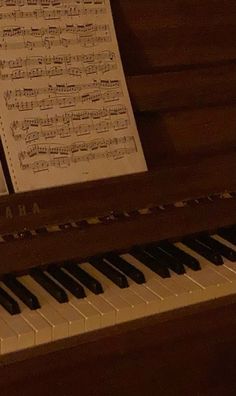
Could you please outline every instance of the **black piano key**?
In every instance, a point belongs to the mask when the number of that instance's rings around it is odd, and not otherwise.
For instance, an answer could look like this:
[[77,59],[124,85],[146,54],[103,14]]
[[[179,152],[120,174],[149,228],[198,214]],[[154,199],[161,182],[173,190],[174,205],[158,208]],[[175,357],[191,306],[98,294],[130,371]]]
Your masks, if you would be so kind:
[[133,265],[129,263],[124,259],[118,255],[114,253],[107,253],[104,257],[104,259],[121,271],[135,282],[138,284],[142,284],[145,283],[145,278],[143,273]]
[[168,278],[170,277],[170,273],[167,267],[159,264],[156,260],[143,250],[139,247],[133,247],[129,252],[130,256],[131,255],[139,261],[145,266],[163,278]]
[[221,265],[223,264],[223,260],[220,254],[219,254],[214,250],[202,244],[195,239],[193,238],[185,238],[183,241],[184,244],[197,253],[215,265]]
[[63,264],[63,267],[73,276],[77,279],[86,287],[95,294],[97,295],[103,293],[103,288],[100,282],[98,281],[93,277],[73,262],[67,262]]
[[47,268],[47,272],[56,280],[77,298],[82,298],[86,297],[85,292],[83,287],[70,276],[62,270],[55,265],[51,265]]
[[39,269],[32,269],[30,272],[31,277],[38,283],[56,300],[60,303],[64,303],[68,302],[68,297],[65,291],[58,285],[48,276],[41,270]]
[[12,275],[8,274],[10,275],[5,275],[2,280],[5,285],[26,305],[32,310],[40,309],[40,305],[38,300],[36,296],[32,293],[21,283]]
[[160,242],[159,245],[161,248],[163,250],[177,259],[192,270],[197,271],[201,269],[201,268],[200,264],[198,260],[182,250],[178,247],[171,243],[167,241],[162,241],[164,242]]
[[217,234],[222,237],[226,240],[234,245],[236,245],[236,234],[235,230],[231,227],[232,228],[222,228],[218,230],[217,229]]
[[5,290],[0,287],[0,303],[11,315],[15,315],[20,313],[21,312],[18,304]]
[[208,235],[201,235],[197,237],[197,241],[198,240],[202,243],[210,248],[214,249],[217,253],[229,260],[233,262],[236,261],[236,251],[232,249],[215,239]]
[[145,251],[146,251],[150,254],[159,262],[163,265],[168,267],[170,269],[176,273],[180,275],[185,273],[185,270],[184,265],[173,257],[169,255],[165,252],[159,248],[157,244],[150,244],[152,245],[145,246]]
[[93,257],[89,259],[89,263],[95,268],[109,279],[120,288],[127,288],[129,285],[126,277],[121,273],[113,267],[105,262],[102,257]]

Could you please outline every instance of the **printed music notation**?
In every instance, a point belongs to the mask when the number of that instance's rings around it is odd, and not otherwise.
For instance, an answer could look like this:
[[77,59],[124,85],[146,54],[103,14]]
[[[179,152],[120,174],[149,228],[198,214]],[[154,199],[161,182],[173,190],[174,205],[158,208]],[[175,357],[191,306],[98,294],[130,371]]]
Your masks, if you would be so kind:
[[57,84],[54,86],[50,84],[46,87],[34,88],[23,88],[12,90],[8,90],[4,92],[4,96],[7,101],[14,98],[19,97],[35,97],[39,95],[46,94],[66,94],[77,93],[82,90],[89,89],[98,89],[117,88],[121,88],[121,82],[118,80],[104,80],[96,81],[87,83],[81,84]]
[[[5,21],[10,20],[15,20],[27,18],[28,19],[35,18],[37,19],[42,18],[45,20],[53,20],[58,19],[60,20],[65,17],[81,17],[91,15],[97,15],[106,13],[106,7],[86,8],[81,8],[80,6],[76,6],[70,7],[72,6],[65,5],[63,9],[53,9],[49,10],[43,8],[30,11],[17,10],[3,13],[0,12],[0,19]],[[92,3],[95,4],[97,3]]]
[[30,27],[28,28],[17,26],[6,27],[0,30],[0,50],[15,50],[26,49],[31,51],[40,48],[44,48],[49,50],[53,47],[67,47],[77,45],[84,47],[94,47],[102,43],[106,43],[111,41],[111,38],[109,25],[105,24],[103,25],[91,24],[77,25],[70,24],[63,26],[48,26],[45,28],[40,28]]
[[4,147],[14,185],[16,191],[23,191],[136,172],[147,170],[129,99],[124,77],[113,24],[109,0],[0,0],[0,79],[1,83],[0,94],[2,137]]
[[93,103],[102,101],[105,103],[117,101],[117,100],[124,95],[120,89],[116,89],[112,90],[106,90],[104,91],[100,90],[96,90],[83,94],[72,95],[66,96],[59,96],[49,97],[41,99],[21,100],[16,99],[16,100],[11,101],[5,98],[5,101],[7,109],[10,110],[29,111],[38,108],[41,110],[47,110],[52,109],[56,107],[63,108],[74,107],[78,104],[81,103],[81,104],[89,102]]
[[57,0],[0,0],[0,7],[6,6],[9,7],[18,7],[31,6],[52,7],[61,6],[65,5],[70,6],[80,5],[83,6],[105,5],[106,4],[106,0]]
[[67,168],[74,164],[82,162],[88,162],[95,161],[103,159],[112,160],[110,159],[116,160],[120,160],[124,159],[127,155],[136,153],[138,151],[134,148],[119,148],[121,149],[109,150],[101,153],[93,153],[75,156],[72,158],[64,157],[60,157],[49,160],[40,160],[25,164],[21,162],[21,167],[23,170],[30,169],[35,173],[44,171],[48,171],[50,167],[61,168]]
[[33,79],[45,77],[49,77],[51,80],[53,77],[64,76],[62,77],[71,76],[80,77],[80,78],[94,75],[105,74],[117,69],[117,65],[114,52],[105,52],[103,53],[93,53],[89,54],[72,56],[73,55],[65,55],[37,57],[17,58],[6,61],[7,60],[0,60],[0,80],[12,80]]
[[74,62],[76,63],[80,62],[86,64],[91,63],[93,64],[97,62],[108,61],[115,61],[115,53],[111,51],[104,51],[96,53],[90,53],[75,55],[69,54],[48,56],[34,56],[23,58],[21,57],[9,60],[0,60],[0,69],[11,68],[9,69],[22,68],[27,68],[31,66],[39,66],[58,65],[58,64],[66,66],[70,65]]
[[[130,136],[123,136],[118,138],[98,139],[88,142],[74,142],[68,146],[64,145],[36,144],[29,146],[28,150],[20,152],[19,155],[20,165],[22,169],[32,169],[34,172],[45,171],[52,167],[63,168],[68,167],[72,164],[85,161],[88,162],[100,159],[111,159],[115,160],[124,158],[125,155],[135,153],[137,149],[135,142],[134,137]],[[30,159],[35,157],[39,158],[35,161]],[[42,158],[46,156],[46,159]]]
[[30,143],[41,140],[45,141],[57,139],[63,139],[73,136],[82,136],[94,134],[102,134],[111,131],[118,131],[127,129],[130,125],[128,110],[125,106],[115,106],[94,110],[92,109],[67,112],[61,115],[56,115],[52,117],[40,118],[27,118],[20,121],[13,121],[10,125],[11,132],[15,140],[25,140],[26,143]]

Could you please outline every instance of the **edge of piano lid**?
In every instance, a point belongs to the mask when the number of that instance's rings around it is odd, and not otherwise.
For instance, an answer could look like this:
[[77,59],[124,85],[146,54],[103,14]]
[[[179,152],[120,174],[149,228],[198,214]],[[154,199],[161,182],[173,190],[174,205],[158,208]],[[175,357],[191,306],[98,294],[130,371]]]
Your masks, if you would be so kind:
[[[236,196],[227,194],[236,192],[236,110],[235,96],[236,82],[236,50],[235,46],[236,24],[236,2],[231,1],[147,0],[128,0],[111,0],[112,7],[129,89],[149,170],[147,173],[2,197],[0,201],[0,249],[1,255],[0,272],[22,272],[30,267],[66,259],[81,258],[114,249],[122,250],[133,245],[169,238],[173,239],[189,234],[236,223]],[[55,343],[1,358],[1,396],[18,394],[19,385],[24,384],[25,396],[33,391],[35,396],[41,392],[73,395],[71,383],[81,386],[84,395],[120,395],[121,388],[123,395],[160,393],[167,395],[190,394],[190,386],[201,394],[226,394],[234,379],[235,356],[235,302],[233,297],[177,311]],[[216,372],[224,365],[224,380]],[[94,379],[89,378],[94,363]],[[173,381],[172,391],[168,386],[171,377]],[[101,377],[106,379],[101,388]],[[128,371],[129,382],[124,381]],[[149,371],[142,372],[145,364]]]

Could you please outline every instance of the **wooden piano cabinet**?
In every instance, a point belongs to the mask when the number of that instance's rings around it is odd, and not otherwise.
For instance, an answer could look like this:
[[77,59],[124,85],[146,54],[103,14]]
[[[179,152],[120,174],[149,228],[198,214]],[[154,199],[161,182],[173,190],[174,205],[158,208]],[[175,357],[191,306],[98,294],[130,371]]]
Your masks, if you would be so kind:
[[225,299],[209,305],[199,306],[131,323],[72,339],[59,342],[52,346],[41,346],[30,352],[21,352],[12,357],[3,358],[0,369],[1,374],[0,379],[1,396],[16,396],[20,394],[40,396],[62,395],[67,396],[114,396],[157,395],[164,396],[189,395],[198,396],[235,395],[236,389],[235,369],[236,359],[235,350],[236,334],[235,330],[236,322],[236,306],[235,299]]
[[[236,196],[231,199],[220,199],[223,193],[236,191],[236,0],[111,0],[116,30],[128,86],[149,172],[111,179],[0,197],[0,236],[14,236],[11,241],[0,243],[0,275],[9,272],[23,273],[31,267],[73,258],[84,259],[88,256],[112,250],[124,250],[133,245],[164,239],[174,239],[204,230],[211,230],[236,223]],[[55,396],[169,396],[201,396],[236,395],[235,369],[236,365],[236,301],[234,296],[159,315],[24,351],[0,358],[0,396],[34,395]],[[74,223],[93,217],[108,218],[116,213],[131,213],[144,208],[157,208],[147,215],[131,216],[125,220],[103,223],[82,229],[74,227],[58,232],[36,233],[36,229]],[[180,201],[189,202],[184,208],[176,208],[174,204]],[[214,197],[211,203],[207,200],[208,196]],[[158,210],[158,206],[164,206],[166,210]]]

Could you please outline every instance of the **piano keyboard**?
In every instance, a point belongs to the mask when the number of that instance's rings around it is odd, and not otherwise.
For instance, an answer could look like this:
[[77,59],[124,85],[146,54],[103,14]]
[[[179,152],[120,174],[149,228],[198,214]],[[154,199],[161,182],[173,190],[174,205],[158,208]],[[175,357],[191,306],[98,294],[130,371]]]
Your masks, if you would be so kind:
[[194,238],[187,238],[173,244],[166,241],[141,247],[136,247],[120,256],[114,253],[108,253],[103,256],[94,257],[79,265],[71,262],[64,263],[59,267],[51,264],[45,272],[40,269],[35,269],[23,276],[15,277],[9,273],[0,280],[0,355],[5,354],[42,344],[141,318],[229,295],[236,294],[236,226],[225,229],[220,229],[216,235],[200,235]]

